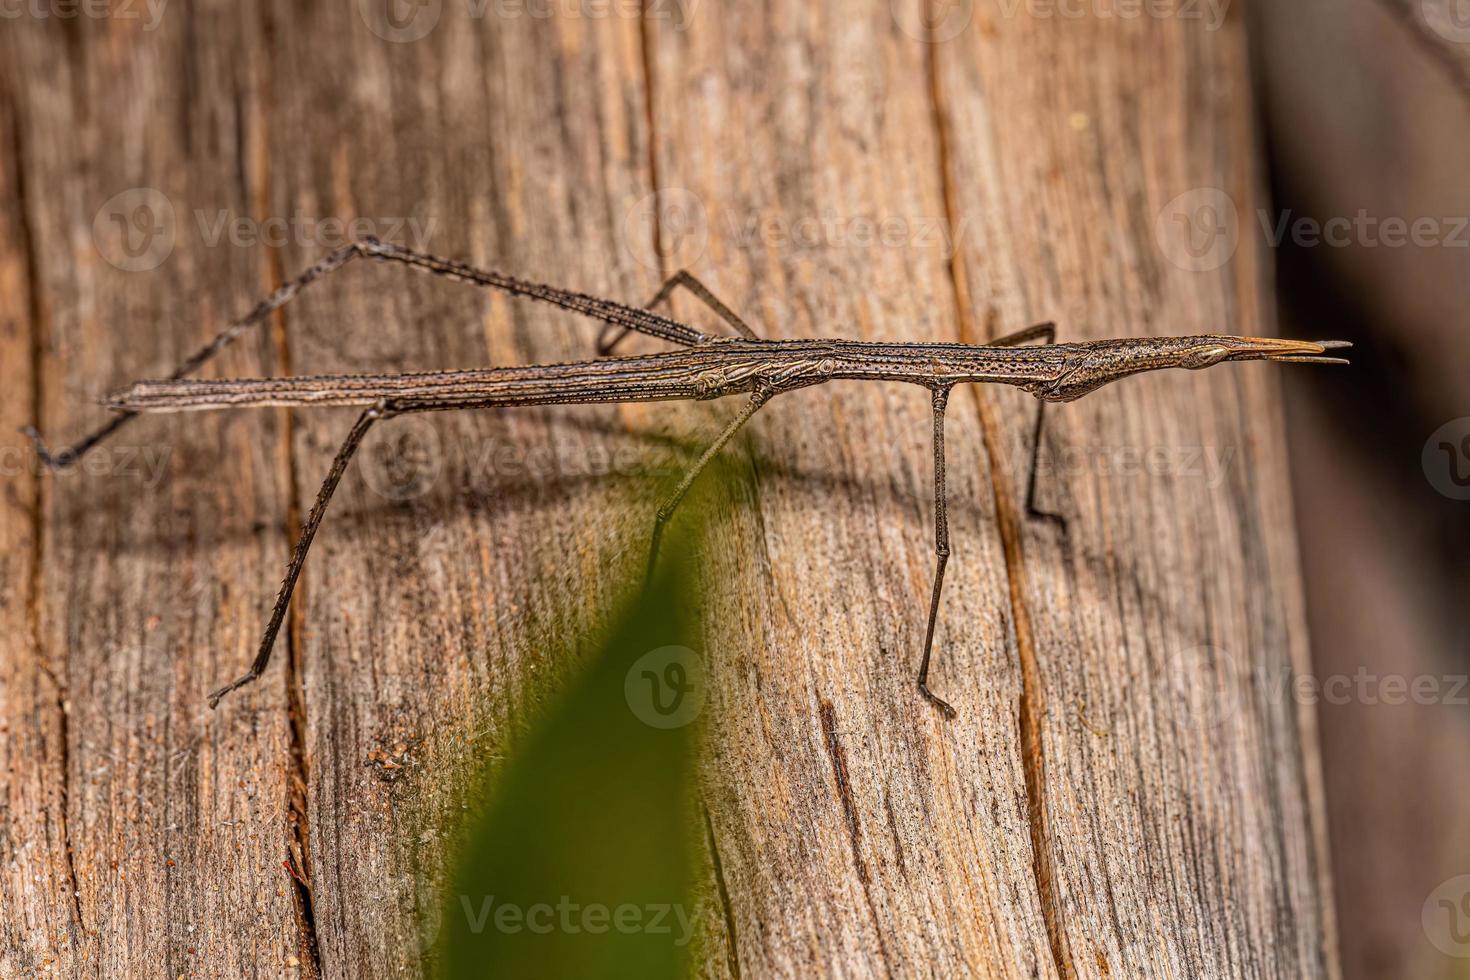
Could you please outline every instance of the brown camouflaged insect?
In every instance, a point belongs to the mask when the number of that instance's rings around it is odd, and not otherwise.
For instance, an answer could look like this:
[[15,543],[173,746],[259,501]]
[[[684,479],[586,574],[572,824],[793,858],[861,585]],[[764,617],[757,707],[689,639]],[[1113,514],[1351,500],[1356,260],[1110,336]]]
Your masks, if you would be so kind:
[[[1040,324],[983,345],[812,340],[764,340],[686,270],[671,277],[643,309],[487,271],[369,238],[339,249],[280,288],[183,363],[165,380],[140,382],[111,396],[106,403],[119,414],[71,447],[52,453],[34,429],[26,429],[42,461],[53,470],[67,467],[140,413],[270,406],[360,406],[364,409],[339,449],[297,541],[254,662],[246,673],[209,696],[211,708],[226,694],[256,679],[267,666],[304,561],[336,487],[367,431],[377,422],[408,413],[519,406],[711,399],[744,393],[746,404],[657,509],[648,563],[651,572],[665,525],[699,473],[748,420],[777,393],[836,380],[900,381],[922,386],[932,391],[936,510],[936,567],[918,684],[924,696],[951,718],[955,710],[929,690],[927,680],[945,567],[950,553],[945,492],[944,415],[950,391],[960,383],[1001,383],[1018,387],[1046,401],[1071,401],[1123,376],[1165,368],[1199,369],[1228,361],[1260,360],[1322,364],[1348,363],[1325,352],[1351,346],[1343,341],[1311,342],[1216,335],[1108,340],[1055,345],[1055,324]],[[228,380],[183,380],[248,328],[264,322],[309,283],[359,257],[404,264],[442,276],[539,300],[603,321],[597,359],[571,363],[437,372]],[[650,311],[682,285],[742,336],[716,337]],[[616,344],[632,330],[678,345],[683,349],[648,355],[608,358]],[[1043,411],[1037,411],[1026,506],[1033,515],[1046,516],[1034,505]]]

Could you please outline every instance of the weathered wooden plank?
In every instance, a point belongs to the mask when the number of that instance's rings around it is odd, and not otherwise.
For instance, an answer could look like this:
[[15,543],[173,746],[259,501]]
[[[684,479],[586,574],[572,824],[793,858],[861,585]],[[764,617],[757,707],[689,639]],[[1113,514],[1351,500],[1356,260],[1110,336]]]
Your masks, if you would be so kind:
[[[37,861],[70,845],[69,877],[25,900],[52,908],[37,924],[65,948],[61,967],[76,975],[279,975],[301,960],[292,886],[284,870],[291,757],[282,674],[251,690],[224,714],[210,715],[203,696],[253,645],[270,583],[284,558],[282,442],[277,418],[262,415],[140,422],[91,456],[86,467],[42,481],[36,647],[20,642],[6,666],[21,684],[6,691],[16,723],[39,732],[37,776],[65,781],[46,790],[45,818],[36,828]],[[258,252],[202,241],[194,210],[250,215],[259,201],[257,74],[262,64],[255,21],[237,6],[197,6],[146,31],[137,20],[8,19],[4,37],[6,99],[17,106],[18,133],[10,173],[25,176],[24,226],[5,248],[28,265],[34,297],[19,344],[35,339],[40,424],[57,440],[77,435],[106,417],[94,400],[130,378],[161,374],[256,298],[269,279]],[[232,373],[266,372],[274,361],[268,336],[244,340],[221,367]],[[6,358],[8,399],[25,390],[29,359]],[[34,966],[35,940],[18,936],[5,955],[20,967]],[[29,559],[6,553],[19,574]],[[74,907],[54,907],[75,888]],[[28,476],[6,483],[22,495]]]
[[[90,36],[39,27],[14,60],[20,173],[46,175],[49,190],[25,195],[43,421],[68,433],[99,417],[88,397],[170,363],[261,292],[358,230],[634,301],[687,264],[766,335],[978,340],[1054,315],[1072,337],[1253,326],[1266,294],[1250,244],[1223,271],[1184,272],[1154,240],[1156,218],[1179,191],[1220,185],[1242,203],[1254,195],[1239,26],[1052,22],[978,12],[940,45],[917,41],[919,6],[831,2],[683,8],[687,21],[429,4],[390,24],[370,4],[183,14],[144,37],[110,22]],[[1051,466],[1042,493],[1068,525],[1028,521],[1019,505],[1033,402],[1003,393],[956,397],[949,422],[952,559],[933,682],[962,712],[947,724],[912,689],[933,567],[929,399],[917,389],[840,386],[778,398],[732,450],[744,478],[721,490],[707,659],[713,676],[704,792],[719,878],[708,889],[705,973],[1328,974],[1333,967],[1310,718],[1260,685],[1305,655],[1270,369],[1132,381],[1057,415],[1049,446],[1231,451],[1215,485],[1177,468],[1139,474]],[[201,696],[247,663],[291,534],[351,420],[345,413],[256,413],[137,424],[146,448],[172,447],[162,483],[144,489],[121,473],[45,484],[39,641],[5,669],[7,705],[26,692],[28,744],[62,743],[6,795],[53,820],[36,840],[51,868],[71,837],[85,939],[68,939],[63,885],[30,897],[34,925],[5,954],[28,964],[54,936],[98,970],[418,975],[436,928],[435,885],[468,767],[505,744],[520,709],[544,695],[568,665],[547,660],[548,637],[585,634],[640,563],[661,480],[651,433],[712,431],[733,405],[492,413],[394,420],[372,433],[320,536],[271,674],[210,717]],[[315,287],[220,368],[230,375],[544,361],[586,356],[595,327],[399,270],[360,264]],[[146,275],[100,261],[89,223],[111,194],[147,182],[172,201],[182,229],[171,257]],[[197,211],[290,217],[288,240],[207,246]],[[22,543],[34,509],[21,484],[0,533]],[[19,86],[54,61],[63,68],[52,90]],[[278,865],[284,856],[310,885],[298,893]],[[51,662],[64,694],[35,676]],[[681,297],[680,316],[714,323]],[[4,573],[30,577],[23,554]]]
[[[1245,368],[1236,372],[1140,377],[1053,413],[1046,448],[1063,464],[1050,467],[1041,504],[1065,517],[1065,528],[1025,519],[1017,480],[996,486],[1018,621],[1024,621],[1022,715],[1032,826],[1054,960],[1063,974],[1316,976],[1335,972],[1336,961],[1312,711],[1281,693],[1281,683],[1309,666],[1274,371]],[[1235,16],[1212,28],[1177,7],[1170,16],[1123,18],[986,17],[935,52],[954,222],[972,229],[957,255],[967,340],[992,335],[995,322],[1057,318],[1070,338],[1225,331],[1273,336],[1260,242],[1245,229],[1259,198],[1243,30]],[[1020,398],[986,391],[978,407],[1001,458],[1019,459],[1031,436]]]

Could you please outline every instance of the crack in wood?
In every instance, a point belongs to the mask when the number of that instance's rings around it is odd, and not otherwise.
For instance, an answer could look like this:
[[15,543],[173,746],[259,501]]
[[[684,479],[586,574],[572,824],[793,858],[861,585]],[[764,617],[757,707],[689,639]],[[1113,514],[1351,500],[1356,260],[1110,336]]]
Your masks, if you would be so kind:
[[705,828],[718,894],[722,907],[727,943],[727,965],[733,977],[740,980],[741,972],[739,962],[737,928],[723,867],[723,863],[707,805],[703,810]]
[[[978,386],[970,386],[978,413],[1006,569],[1009,602],[1019,658],[1021,686],[1018,708],[1019,753],[1025,785],[1033,874],[1053,965],[1062,977],[1076,976],[1060,921],[1061,912],[1054,885],[1054,871],[1048,839],[1043,732],[1045,694],[1040,681],[1024,587],[1025,571],[1020,542],[1020,520],[1002,476],[1005,471],[1000,456],[999,429]],[[952,230],[957,224],[948,132],[935,45],[929,45],[926,52],[930,102],[936,134],[940,183],[947,221]],[[947,264],[955,303],[957,323],[962,343],[979,343],[971,320],[961,250],[956,246]]]
[[889,963],[889,957],[882,931],[882,923],[878,915],[871,891],[871,874],[861,854],[862,831],[852,792],[846,754],[838,739],[834,706],[824,698],[820,703],[819,711],[825,745],[832,764],[834,778],[848,833],[855,867],[869,913],[874,923],[874,934],[879,946],[880,956],[885,964]]
[[[302,582],[284,635],[286,650],[284,681],[288,712],[288,769],[285,775],[287,824],[286,831],[286,868],[291,874],[301,933],[300,946],[315,978],[323,975],[315,911],[310,841],[309,800],[310,777],[307,748],[307,710],[301,666],[303,598],[307,583]],[[282,464],[287,510],[284,531],[288,550],[301,533],[301,504],[297,494],[299,472],[295,455],[293,420],[290,411],[280,411],[283,438]],[[283,376],[294,375],[284,308],[271,314],[269,337]],[[268,145],[260,155],[260,170],[252,210],[268,216],[270,150]],[[267,273],[271,284],[286,282],[279,249],[267,249],[266,258]],[[261,138],[269,140],[269,127]],[[268,20],[264,32],[270,34]]]
[[[35,473],[31,512],[32,534],[27,603],[27,620],[38,669],[54,684],[58,726],[60,785],[59,823],[62,837],[63,861],[72,912],[80,934],[85,936],[86,928],[81,903],[70,824],[70,721],[68,707],[69,687],[48,662],[41,623],[47,482],[44,473],[39,470]],[[11,124],[10,142],[14,167],[19,237],[24,259],[28,317],[30,321],[31,425],[40,430],[44,403],[43,370],[45,347],[45,310],[41,298],[40,261],[27,207],[29,199],[27,166],[18,104],[11,102],[7,111]]]

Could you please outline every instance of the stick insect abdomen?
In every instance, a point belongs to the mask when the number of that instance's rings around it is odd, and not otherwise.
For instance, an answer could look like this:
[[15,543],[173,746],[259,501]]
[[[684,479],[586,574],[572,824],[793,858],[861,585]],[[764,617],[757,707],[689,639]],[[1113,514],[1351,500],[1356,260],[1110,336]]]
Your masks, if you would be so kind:
[[212,380],[163,380],[138,382],[108,398],[108,407],[125,412],[176,412],[242,407],[374,406],[383,404],[444,407],[499,407],[712,398],[747,390],[752,386],[742,377],[724,378],[721,354],[697,348],[657,355],[546,365],[419,373]]

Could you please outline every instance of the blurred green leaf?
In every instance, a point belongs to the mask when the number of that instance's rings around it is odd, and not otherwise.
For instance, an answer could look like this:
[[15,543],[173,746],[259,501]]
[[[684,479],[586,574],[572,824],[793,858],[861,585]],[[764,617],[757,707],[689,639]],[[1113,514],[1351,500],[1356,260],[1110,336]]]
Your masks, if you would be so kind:
[[[483,809],[473,815],[465,849],[444,898],[438,965],[441,977],[682,977],[688,975],[698,917],[692,899],[698,853],[694,809],[694,725],[705,696],[694,574],[682,538],[668,538],[651,586],[628,599],[585,669],[545,711],[509,758],[484,780]],[[568,637],[564,655],[587,649],[586,637]]]

